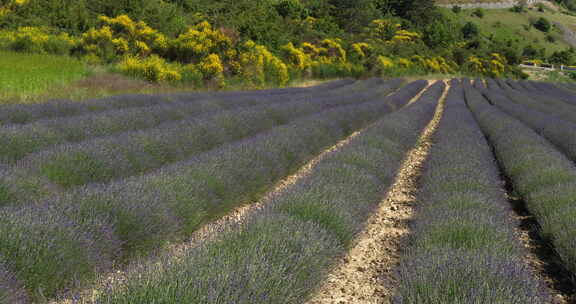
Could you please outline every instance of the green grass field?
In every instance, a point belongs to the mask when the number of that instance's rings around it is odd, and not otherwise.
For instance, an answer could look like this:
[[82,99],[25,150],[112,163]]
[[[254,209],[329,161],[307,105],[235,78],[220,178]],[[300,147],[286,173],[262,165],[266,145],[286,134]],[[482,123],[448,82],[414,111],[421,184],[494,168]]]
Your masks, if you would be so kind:
[[[513,12],[508,9],[485,9],[483,19],[472,15],[473,9],[462,10],[457,16],[464,22],[473,22],[479,27],[484,36],[494,35],[498,39],[509,40],[507,39],[518,40],[522,46],[531,45],[537,48],[545,47],[548,55],[555,51],[564,50],[570,46],[564,41],[561,32],[554,28],[548,33],[556,40],[553,42],[549,42],[546,37],[548,34],[528,26],[531,19],[535,20],[540,17],[544,17],[551,21],[561,22],[572,29],[576,23],[576,17],[567,15],[547,9],[545,12],[539,12],[535,9],[528,10],[523,13],[517,13]],[[453,14],[449,9],[444,10],[449,14]]]
[[0,103],[17,102],[25,102],[32,99],[36,95],[41,94],[46,91],[82,78],[88,74],[88,70],[86,66],[78,60],[72,58],[60,56],[35,54],[28,54],[0,51]]

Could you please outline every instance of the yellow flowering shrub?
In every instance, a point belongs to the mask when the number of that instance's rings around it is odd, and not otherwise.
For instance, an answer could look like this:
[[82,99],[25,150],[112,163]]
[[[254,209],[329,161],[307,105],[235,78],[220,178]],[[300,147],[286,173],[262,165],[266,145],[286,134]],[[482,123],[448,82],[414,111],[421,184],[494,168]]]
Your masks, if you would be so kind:
[[394,63],[393,60],[385,56],[378,56],[377,61],[377,69],[382,72],[389,70],[394,67]]
[[142,78],[148,81],[153,82],[174,81],[178,81],[182,79],[181,74],[177,67],[169,64],[163,59],[156,55],[153,55],[146,58],[141,58],[136,56],[128,55],[123,58],[123,60],[117,65],[117,69],[124,74],[134,77]]
[[315,57],[319,55],[320,54],[320,50],[313,44],[311,43],[305,42],[301,44],[301,48],[304,52],[306,54],[311,57]]
[[392,38],[393,41],[406,42],[412,42],[417,40],[421,38],[421,36],[419,33],[407,31],[408,30],[397,30]]
[[484,66],[482,59],[476,56],[470,56],[467,61],[466,65],[470,71],[476,74],[480,74],[484,75],[487,71]]
[[324,39],[320,44],[321,47],[319,48],[320,52],[320,57],[324,57],[329,59],[329,61],[336,61],[345,62],[347,58],[346,57],[346,52],[339,42],[342,42],[338,39]]
[[267,83],[271,83],[282,86],[287,84],[289,80],[288,67],[284,62],[275,56],[264,46],[256,44],[252,41],[247,41],[243,46],[240,55],[240,73],[242,77],[257,86],[261,86]]
[[303,71],[307,69],[311,66],[311,59],[309,55],[301,48],[296,48],[291,42],[281,48],[284,52],[284,55],[289,65],[299,71]]
[[374,43],[392,43],[415,42],[421,38],[421,34],[403,29],[401,25],[391,20],[387,19],[378,19],[372,21],[369,26],[365,30],[365,35],[367,36],[367,40]]
[[206,79],[212,80],[216,80],[219,85],[224,85],[224,67],[221,61],[219,56],[216,54],[210,54],[202,60],[202,61],[199,65],[200,70]]
[[501,55],[497,53],[492,53],[489,59],[485,59],[475,56],[470,56],[466,62],[465,67],[471,72],[475,74],[484,75],[491,77],[498,77],[503,76],[506,70],[507,63],[506,58]]
[[1,6],[0,7],[0,17],[6,16],[7,15],[11,13],[16,9],[25,5],[30,1],[28,0],[10,0],[12,1],[8,1],[5,5]]
[[64,54],[69,54],[70,50],[76,46],[77,41],[65,33],[54,34],[44,29],[36,27],[21,27],[13,31],[4,31],[0,32],[0,47],[22,52],[39,53]]
[[503,56],[497,53],[492,53],[491,56],[489,63],[489,72],[491,77],[499,77],[503,75],[505,71],[507,63],[506,58]]
[[355,43],[351,45],[350,58],[352,61],[356,61],[356,62],[365,60],[370,54],[370,52],[372,48],[369,44],[364,42],[359,42],[361,43]]
[[411,67],[413,62],[408,59],[404,58],[399,58],[398,61],[398,66],[406,69]]
[[93,28],[84,33],[80,40],[80,44],[83,50],[87,55],[91,54],[99,57],[105,61],[113,61],[117,56],[132,55],[137,55],[143,57],[150,55],[152,52],[161,53],[165,52],[168,46],[168,41],[165,36],[149,26],[143,21],[136,22],[126,15],[121,15],[114,18],[100,15],[99,20],[102,24],[98,29]]
[[169,57],[184,63],[197,62],[210,54],[221,54],[230,50],[232,46],[232,41],[225,34],[218,30],[213,29],[211,25],[207,22],[201,22],[184,33],[180,35],[175,39],[169,42],[168,51]]

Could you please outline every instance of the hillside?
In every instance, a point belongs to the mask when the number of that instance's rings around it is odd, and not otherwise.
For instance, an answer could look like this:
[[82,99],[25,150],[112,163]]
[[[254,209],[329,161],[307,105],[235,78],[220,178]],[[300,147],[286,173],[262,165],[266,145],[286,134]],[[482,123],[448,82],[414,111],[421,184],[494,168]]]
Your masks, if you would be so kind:
[[[435,7],[432,0],[385,1],[381,0],[307,0],[177,1],[141,0],[137,1],[1,0],[0,5],[0,51],[13,54],[0,59],[0,66],[9,66],[14,52],[47,57],[44,61],[49,65],[51,56],[75,57],[76,65],[85,65],[84,69],[77,69],[82,78],[59,75],[56,67],[47,74],[30,66],[30,75],[17,75],[9,83],[0,84],[0,102],[37,102],[51,97],[83,99],[121,93],[116,83],[128,83],[126,92],[189,90],[281,87],[311,80],[341,78],[392,77],[407,76],[414,77],[445,78],[454,76],[528,78],[517,66],[526,59],[570,65],[576,64],[574,56],[558,28],[550,25],[551,20],[574,28],[574,17],[547,10],[540,12],[534,9],[516,13],[508,10],[484,10],[481,18],[476,10],[455,11]],[[548,29],[537,29],[540,16],[546,18]],[[27,77],[34,79],[33,85],[23,83]],[[35,60],[22,60],[29,65]]]
[[536,8],[532,8],[520,13],[514,12],[509,9],[484,9],[484,17],[480,18],[474,15],[474,9],[467,9],[458,14],[454,14],[451,10],[445,9],[447,14],[457,15],[463,22],[471,22],[477,25],[485,37],[493,37],[499,40],[513,41],[518,44],[520,49],[530,46],[538,50],[544,49],[545,56],[549,56],[556,51],[562,51],[570,47],[570,44],[564,39],[562,30],[558,27],[551,28],[549,32],[544,32],[533,27],[533,25],[537,19],[543,17],[552,22],[558,22],[576,30],[576,17],[564,14],[548,9],[543,12],[539,12]]

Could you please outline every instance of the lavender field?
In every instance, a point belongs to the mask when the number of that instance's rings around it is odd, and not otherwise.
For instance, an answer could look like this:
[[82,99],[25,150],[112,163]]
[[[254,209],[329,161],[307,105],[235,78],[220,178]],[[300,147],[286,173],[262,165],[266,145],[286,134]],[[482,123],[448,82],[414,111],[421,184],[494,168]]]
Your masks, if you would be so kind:
[[[566,85],[497,79],[456,79],[435,81],[373,78],[364,80],[339,80],[311,87],[232,92],[129,95],[79,102],[53,100],[41,105],[0,105],[0,303],[507,303],[576,303],[576,107],[576,89]],[[375,228],[389,242],[375,242],[367,254],[357,250]],[[345,279],[334,274],[347,267],[351,269]],[[399,209],[394,192],[405,196]],[[366,285],[373,285],[378,292],[366,292]],[[355,274],[370,273],[369,280]],[[338,287],[338,280],[347,282],[345,287]]]

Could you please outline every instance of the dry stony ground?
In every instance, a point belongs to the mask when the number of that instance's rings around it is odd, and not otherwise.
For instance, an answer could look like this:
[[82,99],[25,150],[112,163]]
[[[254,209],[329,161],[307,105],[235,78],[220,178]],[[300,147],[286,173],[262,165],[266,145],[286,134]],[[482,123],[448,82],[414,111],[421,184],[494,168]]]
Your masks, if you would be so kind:
[[440,120],[443,110],[443,103],[447,88],[436,112],[435,116],[421,135],[418,146],[409,152],[391,188],[379,207],[368,221],[366,226],[359,236],[355,245],[347,255],[342,258],[308,304],[349,303],[366,304],[389,303],[393,294],[394,279],[393,271],[399,260],[401,248],[408,230],[408,224],[413,214],[413,207],[417,186],[417,180],[420,174],[422,165],[428,153],[431,143],[432,136]]

